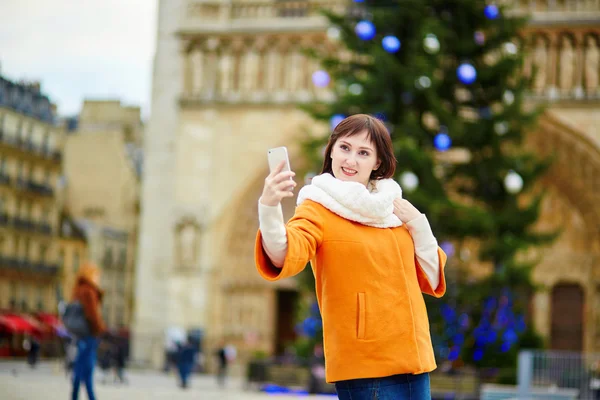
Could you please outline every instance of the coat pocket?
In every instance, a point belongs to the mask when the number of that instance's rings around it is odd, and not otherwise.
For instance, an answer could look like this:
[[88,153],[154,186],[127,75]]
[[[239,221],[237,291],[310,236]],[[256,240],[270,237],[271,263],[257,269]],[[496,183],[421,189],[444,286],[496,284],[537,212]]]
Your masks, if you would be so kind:
[[366,310],[365,297],[365,293],[358,293],[357,296],[357,339],[365,339]]

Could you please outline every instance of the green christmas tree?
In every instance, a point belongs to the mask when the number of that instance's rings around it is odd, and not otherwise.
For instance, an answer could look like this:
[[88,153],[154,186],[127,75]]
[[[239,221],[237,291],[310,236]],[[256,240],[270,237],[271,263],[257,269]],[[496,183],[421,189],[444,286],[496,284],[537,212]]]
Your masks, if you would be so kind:
[[[395,1],[367,0],[351,4],[343,15],[325,11],[331,25],[326,35],[337,44],[338,52],[307,51],[321,63],[322,69],[313,74],[314,85],[332,88],[336,100],[311,103],[304,107],[313,117],[333,127],[344,117],[356,113],[367,113],[382,119],[389,128],[398,162],[396,177],[403,188],[404,196],[427,216],[442,247],[450,254],[464,239],[475,238],[480,245],[477,260],[493,266],[493,274],[475,285],[468,279],[449,279],[449,295],[442,301],[432,301],[430,316],[438,355],[481,366],[514,366],[517,350],[531,333],[524,329],[526,304],[533,288],[529,272],[535,263],[522,257],[528,248],[550,242],[554,234],[535,232],[532,228],[538,218],[541,195],[534,184],[550,163],[523,148],[524,136],[533,129],[541,108],[526,107],[525,97],[531,78],[523,74],[523,45],[518,34],[527,20],[509,15],[504,8],[479,0],[409,0]],[[303,144],[314,173],[319,173],[326,134],[309,137]],[[492,361],[488,354],[497,352],[507,356]],[[458,268],[460,263],[451,256],[448,268]],[[473,306],[488,304],[487,312]],[[468,278],[468,272],[453,275]],[[487,339],[482,343],[482,332]]]

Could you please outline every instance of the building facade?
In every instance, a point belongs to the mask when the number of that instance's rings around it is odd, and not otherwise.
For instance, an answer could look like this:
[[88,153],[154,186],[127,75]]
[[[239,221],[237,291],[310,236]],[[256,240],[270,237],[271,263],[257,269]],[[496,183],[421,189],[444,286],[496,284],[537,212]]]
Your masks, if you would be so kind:
[[[137,360],[159,366],[162,362],[165,329],[172,326],[203,329],[208,347],[222,338],[237,345],[243,358],[258,349],[272,353],[281,347],[282,338],[293,336],[290,314],[296,286],[294,279],[270,284],[259,279],[253,263],[253,249],[257,225],[257,201],[267,174],[266,149],[286,144],[290,150],[293,166],[302,165],[296,139],[315,123],[296,107],[302,102],[328,98],[329,92],[311,85],[311,75],[319,67],[302,53],[301,48],[329,46],[326,36],[327,23],[317,10],[322,7],[342,12],[348,3],[338,0],[290,2],[266,1],[261,3],[181,0],[160,1],[153,81],[152,112],[144,141],[145,161],[136,283],[133,354]],[[512,12],[531,14],[532,20],[522,35],[522,49],[526,50],[528,70],[540,70],[531,89],[531,100],[550,104],[530,142],[541,154],[554,153],[562,161],[550,172],[543,183],[549,194],[545,200],[540,226],[562,226],[564,232],[556,243],[540,252],[541,261],[535,272],[535,280],[544,286],[533,301],[534,323],[553,348],[600,352],[600,210],[597,206],[600,196],[600,86],[599,82],[600,4],[588,1],[554,2],[521,0],[513,2]],[[294,202],[284,202],[285,217],[292,215]]]
[[103,306],[104,316],[109,327],[115,329],[127,329],[130,324],[133,304],[133,279],[137,238],[139,206],[139,178],[141,171],[141,160],[142,126],[140,108],[124,106],[117,100],[85,100],[75,130],[68,134],[65,143],[65,153],[64,169],[66,178],[65,207],[84,233],[88,244],[88,259],[102,268],[102,286],[105,291]]
[[62,152],[64,129],[55,123],[54,108],[47,96],[41,93],[39,84],[16,83],[0,76],[0,308],[9,312],[26,313],[37,312],[56,313],[60,292],[62,272],[59,256],[59,228],[62,200],[61,194]]

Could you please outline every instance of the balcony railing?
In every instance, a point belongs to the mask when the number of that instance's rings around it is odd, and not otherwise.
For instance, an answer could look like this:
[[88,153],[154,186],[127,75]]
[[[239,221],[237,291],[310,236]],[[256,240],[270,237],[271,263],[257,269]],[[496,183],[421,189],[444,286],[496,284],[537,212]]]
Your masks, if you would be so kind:
[[10,227],[24,232],[44,234],[45,235],[51,235],[53,231],[52,226],[45,222],[40,222],[18,217],[12,217],[4,213],[0,215],[0,226],[6,227]]
[[50,149],[47,145],[38,145],[34,144],[31,140],[19,137],[11,137],[6,135],[4,131],[0,130],[0,143],[2,143],[29,154],[35,154],[45,159],[57,162],[60,162],[62,159],[62,155],[59,151]]
[[26,258],[21,258],[0,256],[0,269],[4,269],[17,270],[19,271],[36,273],[55,274],[60,271],[60,266],[57,264],[53,264],[48,262],[42,261],[32,261]]

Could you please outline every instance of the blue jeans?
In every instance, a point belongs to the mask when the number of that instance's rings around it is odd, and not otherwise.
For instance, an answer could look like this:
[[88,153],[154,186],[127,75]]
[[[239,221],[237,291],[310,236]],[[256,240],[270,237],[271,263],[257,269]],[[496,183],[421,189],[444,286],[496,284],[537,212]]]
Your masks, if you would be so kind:
[[335,383],[337,393],[340,400],[431,400],[429,374],[427,373],[418,375],[408,374],[402,374],[379,378],[371,378],[340,381]]
[[77,355],[74,362],[73,371],[73,385],[72,400],[78,400],[80,381],[84,382],[89,400],[95,400],[95,396],[93,390],[93,375],[96,362],[96,355],[98,344],[97,338],[91,336],[77,340]]

